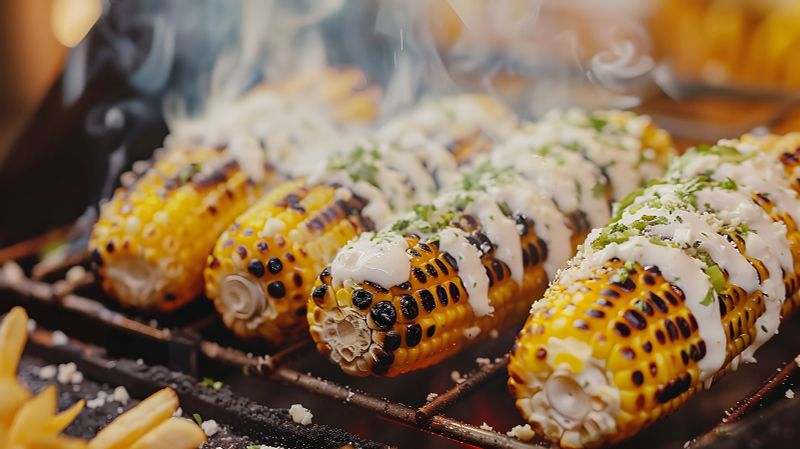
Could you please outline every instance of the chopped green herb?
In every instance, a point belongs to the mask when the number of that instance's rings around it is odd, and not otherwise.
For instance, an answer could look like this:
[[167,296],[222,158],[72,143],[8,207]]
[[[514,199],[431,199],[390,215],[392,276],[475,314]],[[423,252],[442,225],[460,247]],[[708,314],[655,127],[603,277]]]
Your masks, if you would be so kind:
[[203,420],[199,414],[197,413],[193,413],[192,416],[194,420],[198,425],[202,425],[203,421]]
[[730,177],[726,177],[725,181],[721,182],[720,187],[727,190],[737,191],[738,190],[738,186],[736,182],[732,179]]
[[503,214],[507,216],[511,216],[512,214],[511,207],[510,209],[509,204],[503,201],[498,203],[498,206],[503,213]]
[[711,305],[714,301],[715,297],[715,293],[713,288],[710,288],[704,298],[701,302],[701,305],[706,306],[707,306]]
[[594,128],[598,132],[603,130],[608,123],[608,121],[606,120],[591,116],[589,118],[590,126]]
[[202,380],[201,384],[216,391],[220,390],[224,384],[222,382],[213,380],[213,379],[206,377]]
[[746,223],[742,223],[735,227],[737,231],[740,235],[744,236],[750,233],[755,231],[749,227]]
[[704,270],[710,281],[713,287],[716,292],[722,292],[726,285],[726,281],[724,275],[717,264],[710,265]]

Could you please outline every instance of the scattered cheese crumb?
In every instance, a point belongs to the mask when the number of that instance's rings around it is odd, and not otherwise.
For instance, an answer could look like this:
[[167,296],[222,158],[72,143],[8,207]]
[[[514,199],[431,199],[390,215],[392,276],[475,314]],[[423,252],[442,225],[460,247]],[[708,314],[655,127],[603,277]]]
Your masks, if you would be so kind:
[[427,402],[430,402],[437,398],[439,395],[436,393],[432,393],[434,392],[430,393],[429,393],[426,398]]
[[58,371],[56,366],[52,365],[47,365],[39,369],[38,375],[40,379],[45,380],[51,380],[56,376]]
[[90,409],[93,409],[101,407],[106,404],[105,398],[101,397],[95,397],[97,398],[87,400],[86,403],[86,407]]
[[35,331],[37,327],[37,323],[34,319],[30,318],[29,317],[27,324],[27,329],[29,334],[34,332]]
[[172,416],[175,417],[182,417],[183,415],[183,411],[181,407],[179,407],[173,414]]
[[56,375],[56,379],[59,383],[64,384],[80,384],[83,380],[83,374],[77,370],[76,364],[72,362],[64,364],[58,366],[58,371]]
[[495,339],[499,338],[499,331],[496,329],[492,329],[489,333],[490,338]]
[[493,427],[484,422],[483,422],[480,427],[481,429],[489,431],[493,431],[494,430]]
[[57,330],[52,333],[52,341],[53,345],[58,346],[63,346],[68,344],[68,337],[62,331],[58,330]]
[[289,412],[294,422],[304,425],[308,425],[312,423],[313,414],[307,409],[300,404],[292,404],[289,410]]
[[200,427],[208,437],[215,435],[219,431],[219,427],[216,421],[212,419],[212,420],[203,421]]
[[354,392],[352,391],[348,391],[348,394],[346,398],[345,397],[345,402],[349,402],[352,397],[354,396]]
[[473,326],[468,328],[464,329],[463,333],[465,337],[471,340],[476,338],[481,332],[481,328],[478,326]]
[[529,424],[523,425],[518,425],[512,428],[507,434],[508,436],[517,438],[521,441],[526,442],[530,441],[535,437],[535,433]]
[[463,383],[466,379],[462,376],[460,372],[456,370],[455,370],[451,372],[451,378],[454,382],[458,384]]
[[114,389],[112,396],[115,401],[119,402],[124,405],[126,405],[130,399],[130,396],[125,387],[119,386]]
[[788,389],[785,393],[786,398],[791,399],[793,399],[795,396],[794,390]]
[[491,360],[488,358],[479,357],[477,358],[476,359],[476,363],[480,366],[486,366],[490,364],[491,364]]

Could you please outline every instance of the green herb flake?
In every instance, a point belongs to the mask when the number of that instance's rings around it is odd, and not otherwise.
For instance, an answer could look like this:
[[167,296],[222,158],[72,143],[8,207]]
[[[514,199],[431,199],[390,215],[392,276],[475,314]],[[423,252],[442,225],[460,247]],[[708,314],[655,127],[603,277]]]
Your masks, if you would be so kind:
[[591,116],[590,115],[589,120],[590,126],[594,128],[595,130],[599,132],[603,130],[608,124],[608,121],[606,120]]
[[711,264],[704,270],[710,281],[715,291],[719,293],[722,292],[726,285],[726,281],[724,275],[719,266],[715,264]]
[[192,416],[194,420],[198,425],[202,425],[203,421],[203,420],[199,414],[197,413],[193,413]]
[[715,297],[715,293],[713,288],[710,288],[704,298],[701,302],[701,305],[706,306],[710,306],[714,301]]

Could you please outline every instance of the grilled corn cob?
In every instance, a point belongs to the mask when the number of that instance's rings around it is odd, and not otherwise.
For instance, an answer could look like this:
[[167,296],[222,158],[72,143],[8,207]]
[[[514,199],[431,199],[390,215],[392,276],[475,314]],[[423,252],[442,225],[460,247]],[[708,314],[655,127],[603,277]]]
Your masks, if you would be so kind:
[[[431,127],[392,137],[393,131],[379,134],[376,141],[388,143],[363,142],[353,150],[330,160],[327,168],[304,181],[288,183],[267,195],[240,217],[219,239],[208,261],[205,276],[207,296],[213,300],[226,325],[241,337],[259,337],[276,343],[307,328],[305,313],[311,287],[318,272],[346,242],[362,232],[382,226],[397,212],[408,210],[413,202],[426,201],[442,185],[449,184],[456,175],[458,159],[472,153],[479,144],[480,138],[466,139],[490,125],[491,121],[475,123],[471,115],[468,119],[452,118],[451,110],[466,110],[468,104],[474,111],[494,104],[482,97],[453,97],[424,105],[408,117],[428,116],[426,123],[446,124],[454,129],[452,139],[457,156],[429,138],[440,129]],[[479,117],[493,117],[499,124],[509,118],[506,110],[497,105]],[[411,119],[406,117],[399,120],[408,128]]]
[[[646,152],[652,152],[654,165],[668,149],[669,137],[650,130],[649,122],[630,114],[612,113],[584,114],[574,111],[562,116],[551,115],[547,120],[560,128],[542,135],[542,128],[535,124],[496,150],[464,179],[461,186],[429,203],[415,206],[413,213],[380,232],[363,234],[340,251],[329,268],[323,270],[308,302],[308,320],[318,351],[352,375],[395,375],[437,363],[494,329],[503,329],[516,320],[546,288],[548,280],[572,253],[572,249],[587,233],[591,223],[609,218],[609,200],[618,187],[617,177],[605,175],[597,159],[606,157],[625,165],[627,151],[633,152],[636,161]],[[626,148],[602,143],[613,136],[638,141],[638,145]],[[630,121],[645,121],[633,131],[627,128]],[[650,146],[653,135],[658,137],[656,146]]]
[[567,448],[594,447],[621,441],[673,410],[743,361],[753,361],[753,352],[777,331],[781,316],[800,305],[797,293],[800,264],[800,201],[795,171],[800,163],[799,134],[782,138],[745,139],[696,148],[672,163],[665,178],[623,200],[609,225],[593,231],[569,267],[558,275],[542,300],[535,304],[511,354],[509,386],[524,417],[539,431]]
[[102,206],[99,219],[93,230],[89,244],[95,269],[101,276],[104,290],[127,306],[168,310],[178,307],[198,295],[202,288],[202,263],[219,235],[257,196],[261,190],[223,150],[172,150],[166,152],[151,167],[138,170],[138,179],[130,180],[116,192],[110,201]]

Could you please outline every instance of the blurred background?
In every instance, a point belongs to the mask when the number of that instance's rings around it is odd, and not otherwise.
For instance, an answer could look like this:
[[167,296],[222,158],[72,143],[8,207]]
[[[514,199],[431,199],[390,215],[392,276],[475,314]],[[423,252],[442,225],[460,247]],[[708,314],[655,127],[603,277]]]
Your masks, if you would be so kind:
[[493,0],[431,0],[408,2],[397,0],[171,0],[9,0],[0,2],[0,164],[0,247],[55,229],[67,233],[78,216],[91,223],[93,207],[115,187],[118,174],[135,160],[148,157],[181,122],[232,102],[257,84],[284,80],[328,66],[355,66],[384,91],[381,116],[386,117],[425,96],[465,91],[484,91],[507,100],[523,116],[533,118],[550,108],[570,106],[631,108],[650,114],[685,146],[757,130],[782,132],[800,128],[797,105],[800,88],[800,2],[793,0]]

